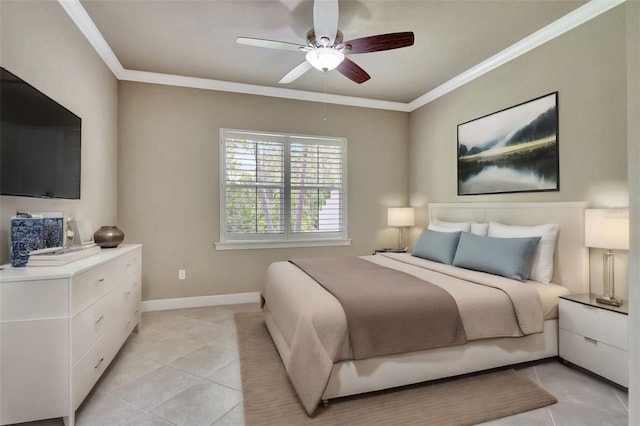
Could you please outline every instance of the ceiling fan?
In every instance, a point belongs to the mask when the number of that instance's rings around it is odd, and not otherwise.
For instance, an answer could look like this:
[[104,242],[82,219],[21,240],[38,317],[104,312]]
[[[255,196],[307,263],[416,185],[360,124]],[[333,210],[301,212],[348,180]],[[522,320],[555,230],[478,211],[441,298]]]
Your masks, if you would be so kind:
[[338,28],[338,21],[339,9],[338,0],[314,0],[313,11],[313,28],[308,31],[306,38],[306,45],[287,42],[245,37],[237,37],[236,43],[259,47],[306,52],[305,60],[284,76],[278,83],[285,84],[291,83],[312,68],[325,72],[335,69],[348,78],[355,82],[360,84],[370,79],[370,75],[358,65],[347,57],[348,55],[381,51],[395,49],[414,45],[414,32],[404,32],[383,34],[355,39],[344,42],[342,33]]

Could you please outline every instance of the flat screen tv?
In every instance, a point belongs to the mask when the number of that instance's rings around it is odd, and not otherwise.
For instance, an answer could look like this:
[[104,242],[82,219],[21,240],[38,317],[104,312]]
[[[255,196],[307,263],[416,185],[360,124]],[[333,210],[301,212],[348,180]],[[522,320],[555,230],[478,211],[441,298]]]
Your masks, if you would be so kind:
[[81,119],[70,111],[9,71],[0,66],[0,193],[4,195],[70,199],[80,199],[81,161]]

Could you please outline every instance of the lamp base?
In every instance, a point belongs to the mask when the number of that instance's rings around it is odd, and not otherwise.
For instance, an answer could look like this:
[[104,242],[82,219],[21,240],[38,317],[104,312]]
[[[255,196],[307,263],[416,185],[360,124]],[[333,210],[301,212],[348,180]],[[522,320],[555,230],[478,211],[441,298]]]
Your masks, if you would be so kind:
[[618,307],[622,306],[623,302],[622,300],[614,298],[615,297],[605,296],[599,296],[597,297],[596,298],[596,302],[613,306]]

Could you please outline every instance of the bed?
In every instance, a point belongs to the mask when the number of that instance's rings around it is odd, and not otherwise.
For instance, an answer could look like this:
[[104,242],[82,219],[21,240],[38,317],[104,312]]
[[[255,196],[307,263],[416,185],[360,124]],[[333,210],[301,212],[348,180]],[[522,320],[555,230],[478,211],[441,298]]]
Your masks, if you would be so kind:
[[[584,202],[559,202],[555,203],[432,203],[429,207],[429,223],[496,223],[511,226],[532,226],[544,224],[557,224],[559,229],[553,251],[553,274],[548,283],[539,283],[528,280],[524,283],[511,279],[439,263],[406,254],[390,254],[360,257],[365,263],[396,270],[441,286],[454,295],[467,336],[466,343],[396,353],[356,357],[349,333],[345,311],[339,301],[305,272],[291,262],[275,262],[269,266],[262,295],[265,322],[296,391],[307,413],[311,415],[319,404],[334,398],[358,394],[551,357],[558,355],[557,299],[562,294],[588,292],[588,252],[583,243]],[[500,294],[500,298],[511,297],[513,308],[492,307],[484,325],[479,306],[485,305],[457,299],[456,293],[473,295],[474,300],[491,300],[483,293]],[[538,303],[514,302],[524,291],[537,294]],[[513,297],[507,293],[508,288],[517,293]],[[497,331],[487,332],[493,326]]]

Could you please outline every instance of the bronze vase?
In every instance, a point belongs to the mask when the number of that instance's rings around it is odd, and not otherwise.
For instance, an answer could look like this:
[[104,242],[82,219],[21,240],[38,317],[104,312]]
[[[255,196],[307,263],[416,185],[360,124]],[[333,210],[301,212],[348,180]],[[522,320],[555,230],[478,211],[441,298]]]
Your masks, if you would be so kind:
[[103,248],[113,248],[118,246],[123,240],[125,236],[124,232],[115,226],[103,226],[94,233],[94,242]]

